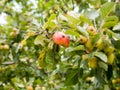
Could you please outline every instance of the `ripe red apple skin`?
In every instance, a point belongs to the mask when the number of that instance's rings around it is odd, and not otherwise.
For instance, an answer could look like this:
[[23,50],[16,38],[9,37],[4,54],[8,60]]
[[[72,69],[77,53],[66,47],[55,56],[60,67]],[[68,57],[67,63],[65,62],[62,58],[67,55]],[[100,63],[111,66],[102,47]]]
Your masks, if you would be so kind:
[[64,47],[68,47],[69,45],[70,40],[69,39],[67,35],[62,32],[58,31],[54,33],[53,38],[54,43],[59,44],[57,45],[62,45]]

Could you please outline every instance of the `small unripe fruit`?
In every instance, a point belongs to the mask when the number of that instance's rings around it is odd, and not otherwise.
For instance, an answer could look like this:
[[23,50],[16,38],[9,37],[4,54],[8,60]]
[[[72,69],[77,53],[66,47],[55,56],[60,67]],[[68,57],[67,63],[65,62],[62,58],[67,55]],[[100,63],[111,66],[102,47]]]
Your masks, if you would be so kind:
[[55,32],[53,36],[53,39],[54,43],[59,44],[57,45],[61,45],[65,47],[68,47],[69,45],[70,40],[69,39],[67,35],[62,32]]
[[27,86],[27,90],[33,90],[33,87],[31,86]]
[[108,46],[110,47],[106,47],[104,50],[106,54],[110,54],[114,52],[115,48],[112,46]]
[[54,10],[50,9],[49,12],[49,14],[53,14],[54,12]]
[[0,49],[4,49],[4,46],[2,45],[0,45]]
[[80,38],[80,43],[82,44],[86,43],[88,39],[84,36],[81,35]]
[[11,37],[15,37],[19,34],[19,30],[15,28],[13,28],[13,30],[10,34]]
[[97,30],[92,26],[88,26],[87,28],[87,32],[92,36],[96,34],[97,34]]
[[9,45],[5,44],[3,47],[3,49],[8,50],[9,49]]
[[20,44],[23,46],[27,44],[26,40],[22,40]]
[[117,82],[117,80],[113,79],[112,82],[114,84],[118,83]]
[[87,54],[83,54],[85,55],[82,55],[82,60],[87,60],[88,59],[88,55]]
[[59,10],[59,6],[57,4],[56,6],[55,4],[54,9],[58,11]]
[[86,80],[86,82],[91,82],[91,77],[87,77]]
[[117,78],[117,83],[120,83],[120,78]]
[[100,5],[98,4],[97,3],[95,7],[96,9],[100,8]]
[[33,32],[29,32],[26,34],[29,38],[30,36],[34,36],[37,35]]
[[102,50],[104,48],[104,44],[102,38],[100,38],[96,43],[96,45],[94,45],[98,48],[96,49]]
[[11,32],[10,35],[12,37],[14,37],[18,35],[14,32]]
[[45,88],[44,86],[40,89],[45,90],[46,90],[46,86]]
[[10,48],[9,45],[5,44],[6,45],[0,45],[0,49],[7,50]]
[[116,90],[120,90],[120,87],[116,87]]
[[97,67],[97,58],[95,57],[92,58],[88,60],[88,65],[89,67],[94,69],[95,68]]
[[85,44],[86,48],[90,51],[92,51],[93,47],[91,40],[87,40],[87,42]]
[[87,77],[86,80],[88,82],[93,82],[94,81],[94,77]]
[[110,53],[107,57],[108,59],[108,63],[111,64],[114,62],[115,56],[112,52],[111,55]]

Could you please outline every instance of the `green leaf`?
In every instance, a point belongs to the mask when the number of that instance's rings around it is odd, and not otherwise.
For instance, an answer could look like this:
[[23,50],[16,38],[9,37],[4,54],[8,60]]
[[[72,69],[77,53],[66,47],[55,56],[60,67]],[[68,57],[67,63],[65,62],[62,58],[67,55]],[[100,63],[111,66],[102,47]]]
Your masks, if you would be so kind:
[[73,69],[68,71],[65,82],[65,85],[75,85],[78,81],[78,77],[77,77],[80,70],[77,68],[78,69]]
[[48,45],[49,50],[50,49],[53,49],[54,43],[53,41],[50,41]]
[[78,27],[78,33],[79,31],[82,35],[87,37],[88,39],[89,37],[89,35],[87,31],[82,27],[78,26],[77,29]]
[[113,30],[120,30],[120,21],[118,24],[113,27]]
[[92,23],[90,19],[84,15],[81,15],[80,18],[81,21],[89,24],[90,25],[92,25]]
[[108,29],[107,28],[107,33],[111,34],[113,38],[120,39],[120,37],[118,33],[114,33],[114,32]]
[[115,12],[116,16],[120,19],[120,3],[118,3],[120,2],[116,3]]
[[69,15],[64,15],[67,17],[68,21],[69,22],[75,24],[79,24],[80,20],[73,17]]
[[41,51],[41,52],[38,58],[38,61],[40,68],[44,68],[46,64],[45,60],[46,52],[45,51]]
[[82,50],[84,50],[84,45],[78,45],[80,46],[72,47],[67,48],[67,51],[70,52]]
[[109,28],[114,26],[118,23],[115,21],[108,21],[110,22],[105,22],[103,26],[101,27],[105,28]]
[[98,62],[99,66],[100,67],[104,69],[106,72],[108,69],[108,65],[105,63],[101,61]]
[[40,35],[36,37],[34,41],[35,46],[36,45],[40,45],[44,46],[45,45],[44,41],[44,37],[41,35]]
[[118,22],[118,17],[116,16],[108,16],[110,17],[105,18],[105,22],[114,21]]
[[5,39],[1,38],[0,39],[0,43],[5,43],[7,41]]
[[65,33],[68,34],[75,36],[79,38],[80,36],[80,34],[74,30],[66,30]]
[[108,60],[107,59],[107,55],[106,57],[105,53],[101,52],[94,52],[94,56],[95,56],[101,59],[102,61],[107,62]]
[[120,40],[118,40],[114,41],[116,40],[112,41],[112,45],[113,44],[115,48],[120,50]]
[[116,16],[110,16],[106,18],[105,17],[105,21],[103,25],[103,28],[107,27],[108,28],[112,27],[118,23],[118,17]]
[[92,39],[92,43],[94,44],[99,40],[102,35],[101,33],[97,33]]
[[44,29],[45,29],[52,25],[53,27],[55,24],[53,20],[55,20],[56,16],[56,14],[51,14],[51,15],[46,23],[45,22]]
[[113,2],[108,2],[104,4],[103,4],[101,8],[100,7],[100,12],[101,16],[103,19],[113,10],[115,3]]
[[50,65],[56,64],[55,63],[54,57],[55,59],[53,50],[49,49],[46,54],[45,61],[46,59],[46,63],[48,63]]

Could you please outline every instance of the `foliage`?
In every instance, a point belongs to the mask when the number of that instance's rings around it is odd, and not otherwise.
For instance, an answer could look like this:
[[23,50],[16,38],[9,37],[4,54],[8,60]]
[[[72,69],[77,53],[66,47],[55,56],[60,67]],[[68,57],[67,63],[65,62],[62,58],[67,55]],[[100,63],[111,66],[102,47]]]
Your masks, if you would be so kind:
[[[1,0],[0,3],[0,90],[34,90],[115,90],[113,89],[120,90],[120,5],[119,0],[116,2],[109,2],[106,0]],[[63,32],[70,37],[70,45],[66,48],[55,44],[52,39],[53,34],[57,31]]]

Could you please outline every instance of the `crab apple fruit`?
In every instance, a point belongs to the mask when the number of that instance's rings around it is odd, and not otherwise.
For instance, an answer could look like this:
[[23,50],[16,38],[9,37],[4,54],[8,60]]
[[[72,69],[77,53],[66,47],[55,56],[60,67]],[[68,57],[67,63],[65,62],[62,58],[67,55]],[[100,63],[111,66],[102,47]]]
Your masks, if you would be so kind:
[[97,30],[92,26],[88,26],[87,28],[87,32],[92,36],[96,34],[97,34]]
[[96,43],[96,45],[94,45],[98,48],[96,49],[102,50],[104,47],[104,43],[102,38],[100,38]]
[[114,62],[115,58],[115,55],[112,53],[107,56],[108,60],[108,62],[110,65]]
[[89,67],[94,69],[95,68],[97,67],[97,58],[95,57],[91,58],[88,60],[88,65]]
[[85,43],[86,43],[88,39],[84,36],[81,35],[80,38],[80,43],[84,44]]
[[113,84],[116,84],[117,82],[116,78],[115,80],[114,78],[112,81]]
[[93,46],[91,40],[87,40],[87,42],[85,44],[86,48],[90,51],[94,50],[93,49]]
[[106,54],[110,54],[114,52],[115,48],[112,46],[108,46],[110,47],[106,47],[104,50]]
[[70,40],[69,39],[67,35],[62,32],[58,31],[59,32],[55,32],[53,36],[53,39],[54,43],[55,43],[64,47],[68,47],[69,45]]
[[82,56],[82,60],[87,60],[88,59],[88,55],[87,54],[83,54]]
[[27,88],[25,89],[29,90],[33,90],[33,87],[31,86],[27,86]]

